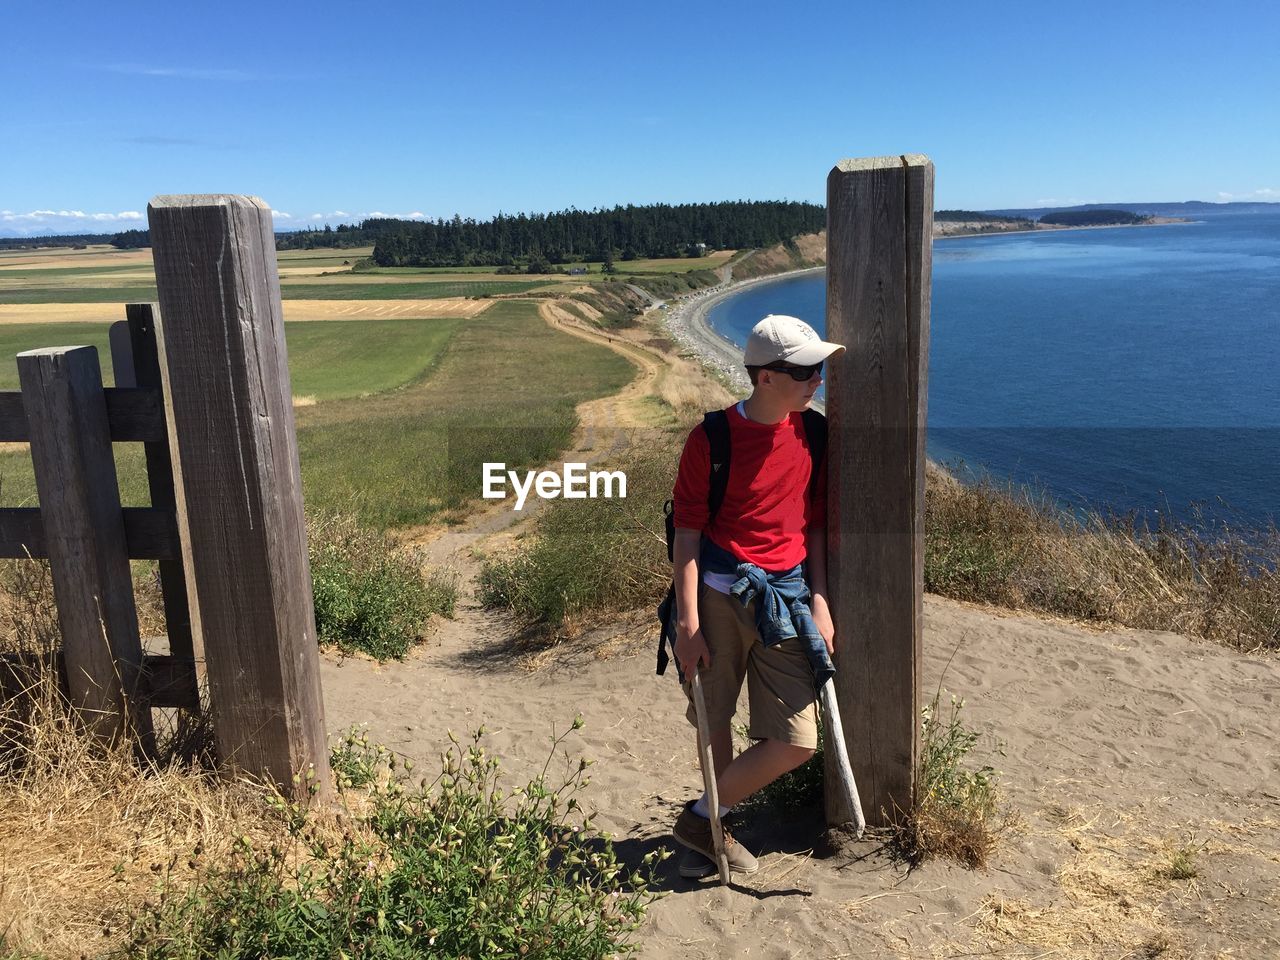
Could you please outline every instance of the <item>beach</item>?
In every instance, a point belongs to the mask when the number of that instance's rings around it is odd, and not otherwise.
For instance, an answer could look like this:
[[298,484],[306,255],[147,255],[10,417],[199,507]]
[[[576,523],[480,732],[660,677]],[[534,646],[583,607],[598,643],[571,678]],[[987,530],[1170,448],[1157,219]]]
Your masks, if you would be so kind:
[[782,278],[824,272],[825,266],[739,281],[729,280],[697,292],[668,305],[661,313],[665,326],[672,339],[699,357],[703,363],[728,380],[736,391],[749,392],[750,386],[742,361],[742,347],[730,341],[712,329],[708,321],[710,310],[727,298],[755,285],[776,281]]

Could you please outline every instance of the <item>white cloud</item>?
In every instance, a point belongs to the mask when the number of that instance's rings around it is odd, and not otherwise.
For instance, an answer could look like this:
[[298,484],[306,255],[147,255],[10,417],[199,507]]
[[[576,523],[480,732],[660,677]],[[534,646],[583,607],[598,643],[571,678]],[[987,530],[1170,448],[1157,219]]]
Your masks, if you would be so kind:
[[1251,192],[1243,193],[1234,193],[1219,191],[1217,195],[1219,202],[1259,201],[1263,202],[1280,200],[1280,189],[1272,188],[1259,188]]
[[293,219],[290,213],[272,209],[271,213],[273,220],[289,220]]
[[180,68],[153,66],[137,64],[113,64],[103,67],[107,71],[129,75],[168,78],[222,81],[243,81],[251,79],[251,75],[244,71],[235,69],[224,69]]
[[140,211],[100,212],[87,212],[79,210],[64,210],[42,209],[19,213],[8,209],[0,211],[0,234],[16,236],[92,232],[99,232],[105,227],[120,226],[133,227],[142,223],[146,219]]

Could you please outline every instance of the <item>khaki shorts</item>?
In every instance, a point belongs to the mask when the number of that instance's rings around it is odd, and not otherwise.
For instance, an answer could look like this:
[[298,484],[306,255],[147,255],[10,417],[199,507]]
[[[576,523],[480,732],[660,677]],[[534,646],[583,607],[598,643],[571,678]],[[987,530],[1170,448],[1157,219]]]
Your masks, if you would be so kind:
[[[711,730],[728,728],[733,717],[744,678],[748,681],[749,735],[752,740],[771,739],[812,749],[818,746],[816,699],[812,668],[799,639],[793,638],[770,647],[763,646],[755,625],[756,599],[744,608],[735,598],[699,583],[698,596],[700,626],[712,656],[711,667],[702,669],[702,683]],[[692,702],[692,688],[687,678],[684,687],[689,703],[687,718],[696,727],[696,712]]]

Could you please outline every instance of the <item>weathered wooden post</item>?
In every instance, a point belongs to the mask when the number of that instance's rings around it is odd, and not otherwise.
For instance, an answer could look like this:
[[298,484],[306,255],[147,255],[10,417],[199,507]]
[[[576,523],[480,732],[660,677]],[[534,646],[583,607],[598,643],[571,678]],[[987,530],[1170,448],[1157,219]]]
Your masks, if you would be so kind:
[[[113,374],[117,388],[150,388],[163,395],[163,383],[156,337],[158,306],[151,303],[126,304],[126,320],[111,324],[110,335]],[[171,660],[184,668],[178,692],[190,703],[199,705],[199,684],[204,675],[203,651],[194,648],[182,558],[178,555],[159,559],[158,570],[164,607],[166,632]],[[162,438],[144,444],[151,507],[175,515],[177,510],[174,491],[172,463],[167,442]]]
[[107,410],[96,347],[74,346],[27,351],[16,356],[27,420],[44,538],[49,557],[70,699],[88,726],[108,742],[132,734],[146,751],[153,745],[150,713],[136,696],[142,656],[122,508],[120,503]]
[[[842,362],[834,365],[827,385],[829,425],[829,566],[837,639],[836,692],[843,716],[847,746],[869,821],[884,824],[913,807],[921,701],[921,682],[925,441],[934,165],[923,155],[841,160],[828,176],[827,337],[848,347]],[[833,825],[851,820],[828,766],[827,819]]]
[[266,776],[298,795],[306,793],[306,781],[293,787],[292,778],[311,766],[323,791],[329,782],[318,656],[297,447],[270,207],[258,198],[226,195],[157,196],[148,207],[161,314],[156,323],[193,636],[204,652],[211,705],[221,760],[235,770]]

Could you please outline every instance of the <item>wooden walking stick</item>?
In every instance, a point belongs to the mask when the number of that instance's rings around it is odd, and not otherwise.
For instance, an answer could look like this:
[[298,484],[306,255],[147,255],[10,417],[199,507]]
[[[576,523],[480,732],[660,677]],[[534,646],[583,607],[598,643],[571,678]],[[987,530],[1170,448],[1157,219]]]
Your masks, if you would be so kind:
[[820,691],[820,698],[827,727],[826,734],[826,745],[833,750],[836,761],[836,771],[842,790],[854,817],[854,824],[858,838],[862,837],[866,824],[858,790],[854,778],[847,752],[839,709],[832,680],[828,679],[823,685]]
[[699,736],[699,759],[708,800],[709,814],[715,856],[722,886],[730,884],[730,874],[719,808],[719,800],[710,737],[709,725],[699,669],[695,663],[691,683]]

